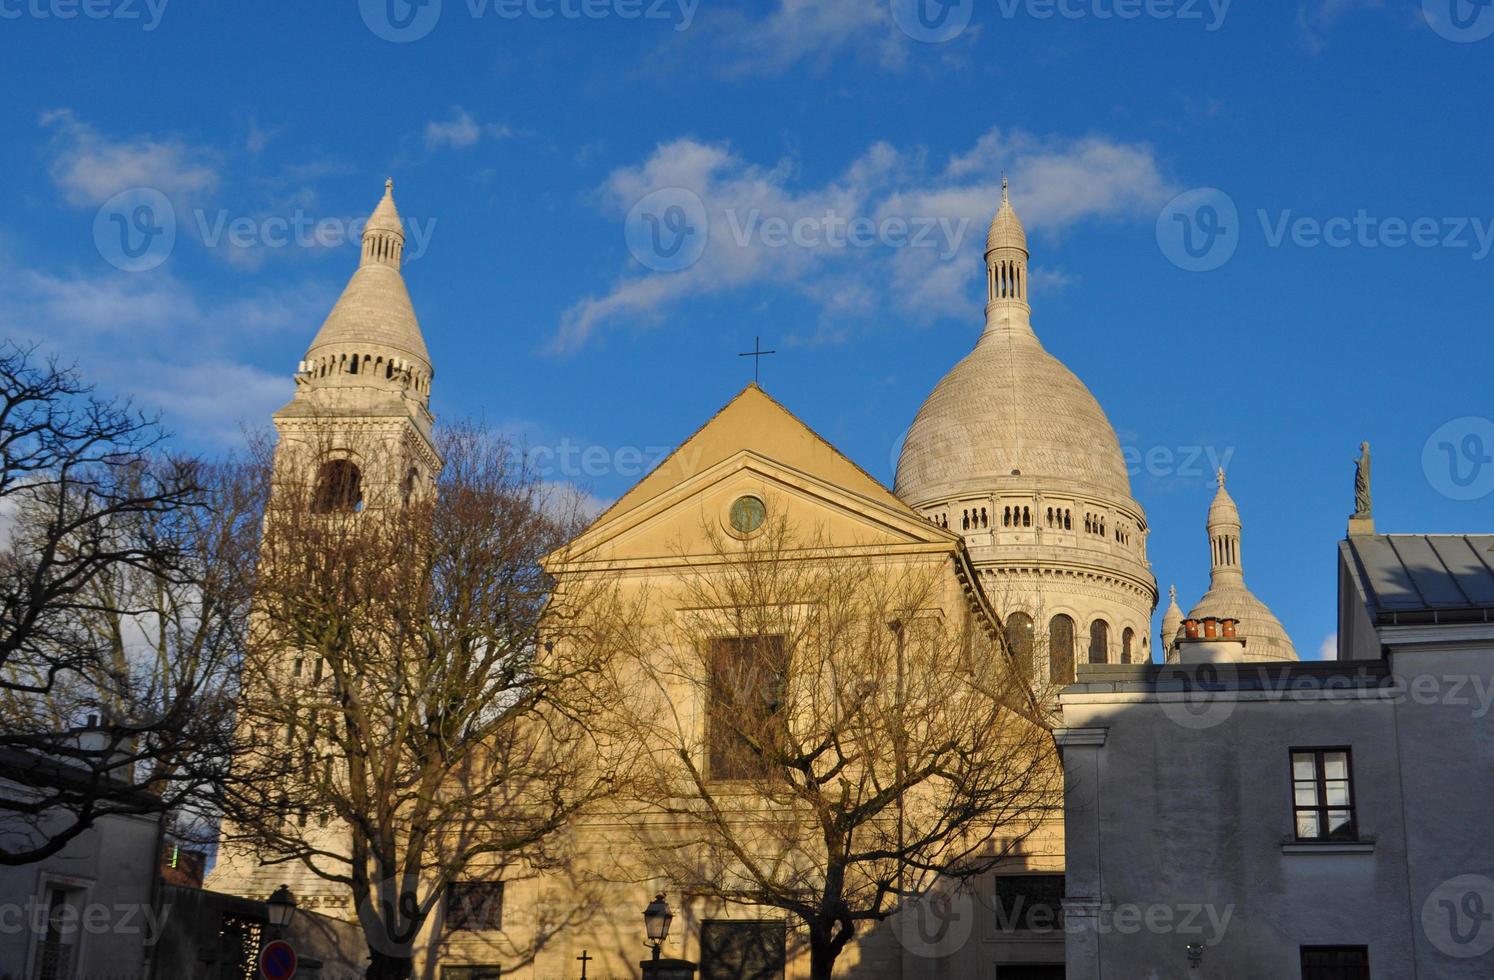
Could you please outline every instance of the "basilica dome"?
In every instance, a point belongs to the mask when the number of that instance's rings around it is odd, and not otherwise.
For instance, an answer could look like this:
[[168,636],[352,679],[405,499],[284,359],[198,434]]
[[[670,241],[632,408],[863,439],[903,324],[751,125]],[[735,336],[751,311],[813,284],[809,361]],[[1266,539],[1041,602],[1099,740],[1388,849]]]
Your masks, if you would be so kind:
[[1129,499],[1129,478],[1119,442],[1107,416],[1085,385],[1064,365],[1044,349],[1032,331],[988,330],[973,350],[946,375],[921,407],[903,443],[896,474],[896,493],[913,505],[1003,483],[1012,477]]
[[1150,618],[1158,596],[1146,555],[1147,519],[1132,495],[1127,467],[1116,432],[1089,389],[1041,343],[1031,324],[1028,241],[1003,181],[1002,198],[985,241],[986,304],[984,328],[973,349],[955,364],[924,402],[903,439],[895,479],[895,493],[934,524],[960,532],[985,590],[1007,625],[1014,654],[1034,657],[1033,666],[1058,685],[1072,682],[1076,663],[1135,663],[1150,660]]
[[987,236],[988,288],[987,326],[974,349],[947,374],[924,403],[904,439],[895,479],[896,493],[913,506],[1011,482],[1012,477],[1023,482],[1130,500],[1129,478],[1119,442],[1106,414],[1084,384],[1061,362],[1045,350],[1029,323],[1026,234],[1004,188],[1003,198]]

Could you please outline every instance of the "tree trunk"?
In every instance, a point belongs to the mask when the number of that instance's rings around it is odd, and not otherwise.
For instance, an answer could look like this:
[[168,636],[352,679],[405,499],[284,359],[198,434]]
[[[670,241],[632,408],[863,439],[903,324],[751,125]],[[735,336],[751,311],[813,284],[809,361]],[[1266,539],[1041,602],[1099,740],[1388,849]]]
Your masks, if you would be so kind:
[[835,961],[838,956],[839,949],[833,948],[828,938],[818,939],[811,937],[811,952],[810,976],[811,980],[831,980]]
[[370,952],[371,962],[365,973],[366,980],[410,980],[413,974],[413,959],[409,956],[398,956],[385,954],[375,950]]

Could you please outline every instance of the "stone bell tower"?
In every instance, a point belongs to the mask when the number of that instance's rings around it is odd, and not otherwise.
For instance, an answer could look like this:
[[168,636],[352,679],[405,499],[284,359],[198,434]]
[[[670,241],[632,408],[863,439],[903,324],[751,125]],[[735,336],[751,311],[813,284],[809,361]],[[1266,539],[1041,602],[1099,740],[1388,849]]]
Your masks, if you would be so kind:
[[[405,232],[392,195],[392,179],[363,230],[359,265],[296,369],[294,397],[272,416],[277,435],[270,509],[287,500],[287,494],[306,494],[311,513],[336,514],[398,505],[409,497],[432,489],[443,462],[433,440],[429,401],[434,370],[401,271]],[[261,856],[239,846],[224,847],[208,882],[209,889],[263,900],[283,882],[289,884],[303,906],[343,918],[351,916],[346,889],[332,885],[296,863],[262,863]],[[302,820],[303,836],[324,838],[336,849],[346,828]],[[294,662],[293,676],[317,683],[320,668]]]
[[390,182],[364,229],[359,266],[297,367],[295,397],[272,417],[278,434],[277,473],[286,465],[315,469],[313,507],[320,509],[357,509],[395,502],[432,483],[441,463],[433,442],[429,399],[434,371],[401,271],[405,238]]

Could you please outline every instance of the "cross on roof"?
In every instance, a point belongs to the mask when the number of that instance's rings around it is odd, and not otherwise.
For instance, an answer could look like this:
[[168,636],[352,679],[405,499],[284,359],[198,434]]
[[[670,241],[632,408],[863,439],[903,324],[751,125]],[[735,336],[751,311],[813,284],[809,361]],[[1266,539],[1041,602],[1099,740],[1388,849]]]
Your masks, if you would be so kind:
[[754,351],[739,353],[739,357],[754,357],[754,379],[755,383],[760,382],[760,372],[761,358],[765,356],[775,355],[777,350],[767,350],[765,351],[761,349],[761,337],[756,337]]

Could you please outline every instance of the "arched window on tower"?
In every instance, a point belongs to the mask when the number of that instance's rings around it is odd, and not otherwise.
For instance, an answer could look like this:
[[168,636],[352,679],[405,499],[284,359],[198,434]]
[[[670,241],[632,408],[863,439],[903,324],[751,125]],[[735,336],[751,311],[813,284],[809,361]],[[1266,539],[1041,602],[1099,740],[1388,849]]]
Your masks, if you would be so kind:
[[1049,633],[1050,680],[1053,684],[1064,685],[1074,682],[1074,648],[1075,632],[1073,619],[1064,614],[1058,614],[1050,620]]
[[1022,521],[1023,527],[1031,527],[1031,517],[1030,508],[1026,507],[1022,507]]
[[401,490],[403,503],[408,505],[414,494],[419,478],[420,473],[418,467],[411,466],[408,470],[402,484]]
[[1030,616],[1021,612],[1015,612],[1007,617],[1005,625],[1005,636],[1008,647],[1016,661],[1019,669],[1026,677],[1034,668],[1033,660],[1034,636],[1033,622]]
[[1123,630],[1122,639],[1121,664],[1129,664],[1133,662],[1133,650],[1135,633],[1132,628],[1128,627]]
[[361,473],[356,463],[345,459],[334,459],[323,463],[319,469],[312,500],[312,512],[319,514],[342,512],[356,512],[362,508]]
[[1108,662],[1108,645],[1109,623],[1102,619],[1097,619],[1092,624],[1090,634],[1089,663],[1094,664],[1104,664]]

